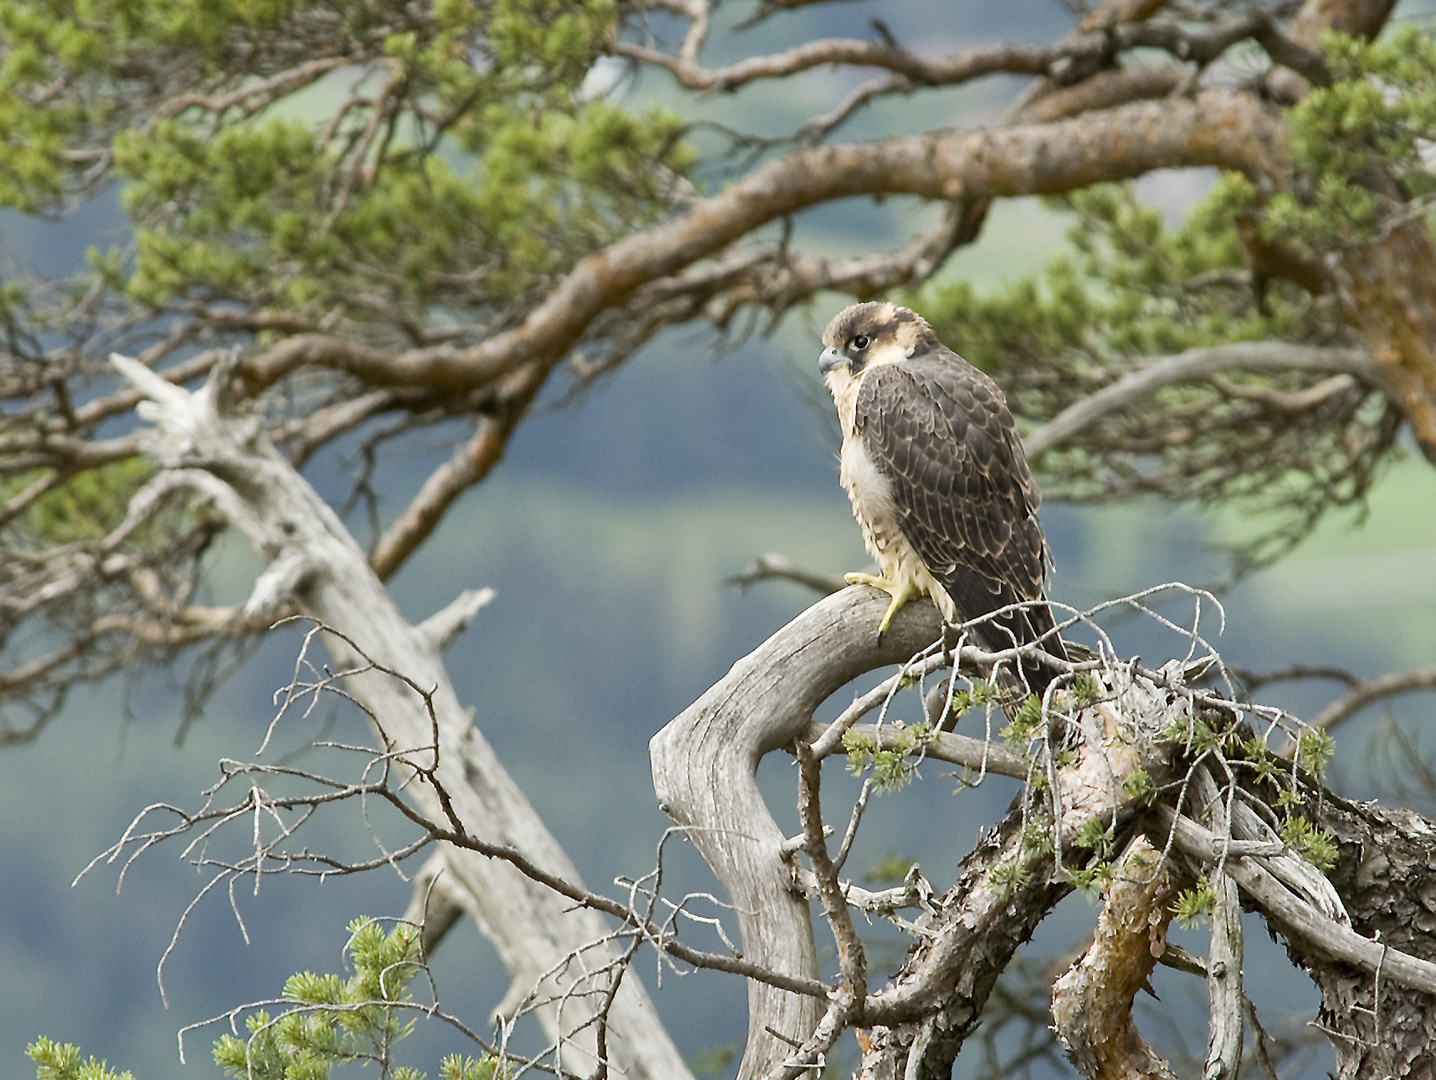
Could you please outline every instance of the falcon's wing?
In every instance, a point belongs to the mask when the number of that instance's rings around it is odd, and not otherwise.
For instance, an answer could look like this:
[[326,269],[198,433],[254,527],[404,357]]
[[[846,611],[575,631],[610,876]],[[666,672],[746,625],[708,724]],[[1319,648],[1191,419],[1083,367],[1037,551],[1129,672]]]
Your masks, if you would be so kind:
[[[855,427],[873,461],[892,486],[892,496],[904,535],[954,600],[962,619],[972,619],[1018,601],[1042,599],[1047,553],[1037,511],[1039,498],[1008,409],[995,385],[985,375],[945,349],[939,354],[922,354],[899,363],[874,367],[863,376],[856,399]],[[1020,642],[1030,641],[1053,627],[1050,612],[1042,605],[996,621]],[[1008,648],[1013,643],[1006,633],[983,634],[990,648]]]

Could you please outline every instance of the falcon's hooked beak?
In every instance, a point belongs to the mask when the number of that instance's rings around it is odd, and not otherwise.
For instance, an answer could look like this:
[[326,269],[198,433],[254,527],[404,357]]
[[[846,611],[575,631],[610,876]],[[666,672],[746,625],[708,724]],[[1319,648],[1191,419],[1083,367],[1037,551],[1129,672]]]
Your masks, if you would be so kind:
[[826,374],[847,363],[849,358],[835,347],[827,347],[820,355],[818,367],[821,373]]

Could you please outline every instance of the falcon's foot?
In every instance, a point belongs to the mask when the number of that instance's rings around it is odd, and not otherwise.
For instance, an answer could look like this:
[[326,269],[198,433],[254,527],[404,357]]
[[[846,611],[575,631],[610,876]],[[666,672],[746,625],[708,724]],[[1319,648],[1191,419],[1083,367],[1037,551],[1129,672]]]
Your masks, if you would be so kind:
[[850,584],[868,585],[883,590],[890,595],[891,601],[879,625],[878,636],[880,640],[887,630],[894,615],[907,602],[920,594],[911,581],[897,582],[885,575],[875,575],[859,572],[845,573],[845,580]]

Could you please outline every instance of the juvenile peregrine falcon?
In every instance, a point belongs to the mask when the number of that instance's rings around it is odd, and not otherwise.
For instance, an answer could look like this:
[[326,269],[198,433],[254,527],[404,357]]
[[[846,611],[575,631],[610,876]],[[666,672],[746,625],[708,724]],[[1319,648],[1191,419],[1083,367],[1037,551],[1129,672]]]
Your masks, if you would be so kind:
[[[1037,511],[1040,499],[1003,393],[988,376],[945,347],[919,314],[890,303],[862,303],[841,311],[826,327],[819,365],[835,401],[843,435],[839,471],[868,549],[878,562],[881,575],[847,574],[849,583],[874,585],[892,595],[879,635],[906,600],[927,593],[948,624],[971,620],[1023,601],[1035,602],[973,627],[976,642],[992,652],[1039,640],[1047,653],[1066,659],[1043,590],[1049,557]],[[1027,670],[1033,689],[1047,685],[1052,675]]]

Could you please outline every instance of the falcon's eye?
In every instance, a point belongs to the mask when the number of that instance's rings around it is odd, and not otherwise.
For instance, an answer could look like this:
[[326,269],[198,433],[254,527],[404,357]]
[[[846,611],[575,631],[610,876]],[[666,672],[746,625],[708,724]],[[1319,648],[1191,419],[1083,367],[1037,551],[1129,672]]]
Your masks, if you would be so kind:
[[860,351],[865,350],[870,344],[869,336],[860,334],[853,338],[851,344],[853,349]]

